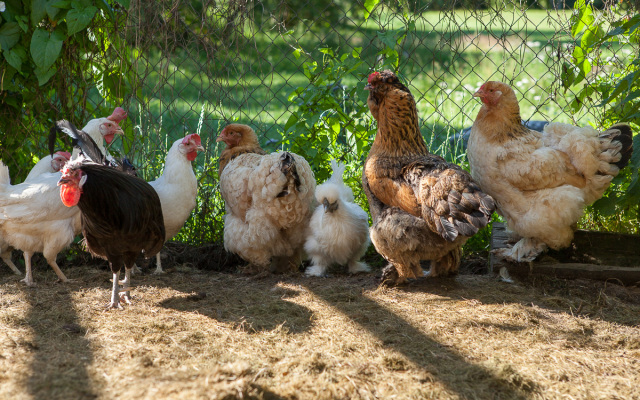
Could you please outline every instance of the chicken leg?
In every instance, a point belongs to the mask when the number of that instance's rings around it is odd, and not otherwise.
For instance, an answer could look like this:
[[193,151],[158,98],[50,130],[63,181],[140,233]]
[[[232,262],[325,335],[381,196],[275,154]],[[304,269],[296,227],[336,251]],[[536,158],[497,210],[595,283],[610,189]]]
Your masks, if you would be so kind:
[[12,261],[11,258],[11,250],[12,249],[8,248],[7,249],[0,254],[0,255],[2,259],[11,269],[16,275],[21,275],[21,273],[19,270]]

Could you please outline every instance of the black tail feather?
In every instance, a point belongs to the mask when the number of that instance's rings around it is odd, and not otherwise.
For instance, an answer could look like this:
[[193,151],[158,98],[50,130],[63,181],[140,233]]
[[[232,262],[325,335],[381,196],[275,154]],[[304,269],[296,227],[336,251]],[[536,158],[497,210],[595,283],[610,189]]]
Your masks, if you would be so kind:
[[622,147],[620,151],[621,159],[612,165],[616,165],[620,169],[621,169],[627,166],[630,160],[633,150],[633,133],[631,127],[625,123],[619,123],[612,126],[602,134],[610,136],[612,140],[621,143]]

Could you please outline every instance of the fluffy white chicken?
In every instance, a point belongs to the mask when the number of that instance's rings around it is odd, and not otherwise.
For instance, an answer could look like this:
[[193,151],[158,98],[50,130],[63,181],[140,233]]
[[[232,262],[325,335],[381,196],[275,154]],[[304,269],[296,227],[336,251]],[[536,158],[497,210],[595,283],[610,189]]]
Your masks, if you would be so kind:
[[471,130],[467,153],[473,177],[487,194],[491,195],[496,201],[499,214],[504,217],[516,243],[511,247],[498,251],[503,257],[516,261],[530,261],[548,247],[556,249],[568,246],[572,240],[575,225],[582,216],[584,206],[592,203],[603,195],[612,180],[628,163],[632,153],[632,132],[628,124],[618,124],[601,133],[590,127],[578,127],[567,124],[553,123],[547,125],[542,133],[530,130],[522,125],[518,101],[512,88],[501,82],[490,81],[484,84],[474,95],[482,100],[483,104]]
[[[197,181],[191,163],[197,157],[198,151],[204,151],[200,136],[196,134],[191,134],[174,142],[166,157],[163,173],[159,178],[149,183],[156,191],[160,199],[164,221],[166,237],[165,241],[174,237],[180,230],[196,205],[197,187]],[[156,274],[163,273],[160,251],[156,256]]]
[[[297,270],[301,262],[301,254],[310,217],[316,182],[312,171],[308,163],[303,157],[286,151],[269,154],[258,154],[262,151],[259,146],[249,152],[234,152],[237,142],[230,141],[222,133],[218,140],[226,142],[227,146],[220,156],[220,160],[228,160],[220,174],[220,190],[225,203],[226,213],[224,231],[224,244],[227,251],[237,254],[262,273],[266,272],[270,269],[275,272],[288,272]],[[241,133],[244,140],[250,137],[253,142],[258,143],[255,132],[247,126],[242,126]]]
[[315,197],[319,204],[312,215],[304,248],[313,263],[306,269],[305,274],[311,276],[321,276],[325,274],[327,268],[333,264],[346,265],[349,273],[366,272],[370,271],[369,266],[359,260],[365,253],[370,243],[369,232],[368,215],[354,200],[353,192],[343,181],[345,166],[331,160],[332,176],[325,182],[316,188]]

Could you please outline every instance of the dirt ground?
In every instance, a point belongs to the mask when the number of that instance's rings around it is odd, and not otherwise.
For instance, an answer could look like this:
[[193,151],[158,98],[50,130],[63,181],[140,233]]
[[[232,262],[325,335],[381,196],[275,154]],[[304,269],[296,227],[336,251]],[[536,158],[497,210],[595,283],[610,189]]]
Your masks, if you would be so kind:
[[106,264],[80,259],[61,268],[73,282],[60,285],[51,269],[40,261],[34,271],[37,287],[27,288],[3,265],[0,269],[0,398],[6,399],[360,399],[640,399],[640,289],[604,282],[536,277],[510,285],[488,275],[461,274],[456,277],[420,281],[401,288],[378,288],[375,273],[353,276],[336,273],[331,277],[274,276],[258,279],[232,272],[236,260],[204,247],[197,252],[174,248],[165,263],[167,273],[158,276],[151,274],[152,266],[133,278],[133,304],[120,311],[103,311],[111,286]]

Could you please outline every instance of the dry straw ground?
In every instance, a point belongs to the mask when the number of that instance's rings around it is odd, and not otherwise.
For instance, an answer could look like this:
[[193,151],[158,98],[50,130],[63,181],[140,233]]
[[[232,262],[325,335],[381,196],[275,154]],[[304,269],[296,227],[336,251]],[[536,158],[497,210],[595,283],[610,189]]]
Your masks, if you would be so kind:
[[397,289],[378,289],[374,274],[317,278],[272,276],[260,280],[233,273],[201,269],[187,263],[174,263],[162,277],[146,273],[134,277],[133,304],[122,311],[102,311],[110,292],[109,274],[102,263],[63,268],[73,283],[57,284],[52,270],[41,263],[35,271],[37,288],[27,288],[4,267],[0,272],[0,398],[5,399],[323,399],[640,399],[640,290],[610,283],[542,278],[508,285],[486,275],[460,275],[454,278],[428,280]]

